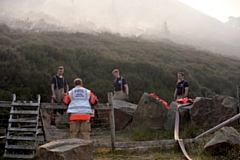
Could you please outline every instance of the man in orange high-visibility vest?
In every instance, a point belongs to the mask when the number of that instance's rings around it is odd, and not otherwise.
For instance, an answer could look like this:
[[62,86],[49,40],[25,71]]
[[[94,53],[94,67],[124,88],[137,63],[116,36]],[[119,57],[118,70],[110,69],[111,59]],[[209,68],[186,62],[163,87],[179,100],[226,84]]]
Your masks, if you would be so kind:
[[81,134],[82,135],[82,139],[86,140],[90,140],[90,136],[91,126],[90,120],[92,111],[91,106],[98,103],[98,100],[96,96],[89,90],[83,87],[82,79],[78,78],[77,77],[74,81],[74,88],[67,93],[63,100],[64,105],[65,104],[69,104],[68,106],[67,113],[69,113],[70,119],[70,137],[73,138],[79,138],[79,134]]

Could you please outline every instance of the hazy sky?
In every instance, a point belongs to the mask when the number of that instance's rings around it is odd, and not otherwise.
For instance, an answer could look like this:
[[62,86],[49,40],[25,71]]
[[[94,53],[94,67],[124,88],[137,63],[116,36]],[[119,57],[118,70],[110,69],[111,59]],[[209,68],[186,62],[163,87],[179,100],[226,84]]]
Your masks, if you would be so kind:
[[[229,30],[230,25],[225,25],[224,22],[227,22],[229,16],[240,17],[240,0],[101,0],[103,1],[95,0],[0,0],[0,24],[5,24],[13,28],[29,29],[58,30],[63,31],[92,33],[97,32],[106,32],[119,33],[123,36],[127,36],[132,35],[136,36],[157,37],[162,37],[166,36],[166,28],[170,31],[172,38],[176,38],[176,42],[201,45],[205,44],[207,48],[217,52],[219,51],[224,52],[222,49],[211,44],[214,40],[219,40],[219,44],[234,44],[239,41],[240,33],[237,29],[233,29]],[[239,54],[239,49],[228,46],[234,54]],[[198,38],[203,42],[200,42]]]
[[229,16],[239,17],[240,15],[240,0],[178,0],[202,12],[219,20],[223,22],[225,22],[227,21]]
[[[161,28],[166,21],[172,33],[182,32],[185,28],[191,26],[194,28],[200,24],[204,19],[206,24],[211,18],[200,13],[201,12],[223,22],[227,21],[229,16],[240,17],[240,0],[105,0],[101,1],[97,0],[20,0],[0,0],[0,18],[6,16],[7,21],[16,27],[18,24],[12,22],[13,17],[25,21],[33,21],[38,22],[42,19],[48,23],[73,29],[73,28],[77,29],[81,28],[83,29],[111,31],[126,34],[140,35],[144,32],[151,32],[151,34],[156,34],[156,32],[162,32]],[[188,4],[190,7],[182,4],[183,2]],[[200,10],[200,12],[194,11],[196,9]],[[181,23],[184,21],[188,21],[188,23]],[[38,26],[38,23],[33,25]]]

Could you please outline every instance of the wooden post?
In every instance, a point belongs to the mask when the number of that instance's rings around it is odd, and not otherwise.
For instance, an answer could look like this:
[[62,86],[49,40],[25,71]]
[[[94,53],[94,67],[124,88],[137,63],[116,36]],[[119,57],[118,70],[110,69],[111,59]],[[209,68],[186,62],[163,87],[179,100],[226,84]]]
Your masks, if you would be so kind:
[[196,137],[195,138],[196,140],[202,137],[215,131],[232,122],[239,119],[240,117],[240,113],[227,120],[212,128],[207,131]]
[[[240,101],[239,89],[240,89],[238,85],[236,85],[237,93],[237,99],[239,103]],[[240,113],[240,106],[238,102],[238,113]],[[240,123],[240,118],[238,121],[238,126]]]
[[114,152],[115,148],[115,120],[114,113],[113,100],[113,96],[112,92],[109,92],[108,95],[108,103],[110,108],[109,113],[110,120],[111,136],[111,144],[112,152]]

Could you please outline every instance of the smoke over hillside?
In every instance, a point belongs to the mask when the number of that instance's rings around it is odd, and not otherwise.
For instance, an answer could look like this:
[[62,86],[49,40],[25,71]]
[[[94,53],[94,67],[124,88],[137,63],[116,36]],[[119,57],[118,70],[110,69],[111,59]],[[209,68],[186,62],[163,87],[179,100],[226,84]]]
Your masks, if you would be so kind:
[[94,0],[68,0],[64,1],[54,0],[37,0],[33,1],[25,0],[1,0],[0,5],[0,20],[1,24],[5,24],[13,28],[19,28],[23,30],[46,31],[58,31],[81,32],[91,33],[102,32],[106,32],[119,33],[123,36],[139,36],[154,40],[158,40],[163,38],[167,38],[179,43],[191,45],[200,48],[223,54],[238,56],[240,36],[240,30],[225,24],[200,12],[193,9],[175,0],[150,0],[146,1],[142,0],[133,0],[129,1],[117,0],[106,0],[102,1]]
[[[8,1],[4,0],[0,3],[2,7],[1,16],[11,17],[10,20],[17,18],[22,21],[32,21],[44,19],[44,22],[51,24],[57,25],[63,27],[67,27],[77,31],[79,30],[82,31],[83,26],[86,30],[90,29],[95,31],[104,30],[112,31],[112,32],[130,35],[138,35],[152,29],[160,32],[163,24],[166,20],[166,7],[162,6],[163,1],[151,0],[147,2],[143,1],[135,0],[129,2],[123,1],[106,0],[100,2],[96,0],[80,0],[76,1],[72,0],[62,1],[47,0],[37,1],[29,1],[25,0],[21,1],[13,0]],[[171,0],[164,0],[168,6],[171,2]],[[11,26],[16,28],[18,26]]]

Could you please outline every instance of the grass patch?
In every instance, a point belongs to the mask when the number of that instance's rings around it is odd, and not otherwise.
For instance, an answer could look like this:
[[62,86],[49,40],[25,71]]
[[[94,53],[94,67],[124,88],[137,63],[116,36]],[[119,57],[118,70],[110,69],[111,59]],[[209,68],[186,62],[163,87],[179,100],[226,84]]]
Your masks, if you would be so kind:
[[133,129],[130,133],[130,138],[135,141],[144,141],[157,140],[161,138],[159,137],[162,137],[159,131],[154,129],[148,128],[142,128],[140,129]]

